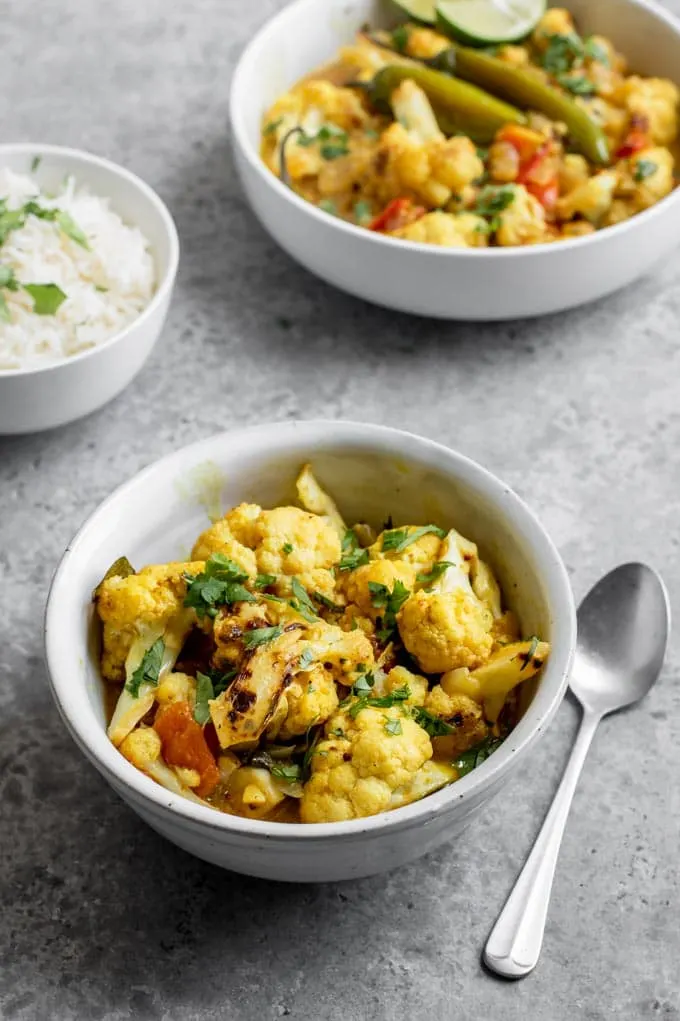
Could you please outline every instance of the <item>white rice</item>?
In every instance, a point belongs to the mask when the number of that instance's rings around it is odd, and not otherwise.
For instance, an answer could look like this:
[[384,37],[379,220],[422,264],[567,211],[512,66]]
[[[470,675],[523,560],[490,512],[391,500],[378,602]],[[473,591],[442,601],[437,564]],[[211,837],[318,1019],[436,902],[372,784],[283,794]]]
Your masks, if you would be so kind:
[[151,300],[155,285],[155,268],[148,241],[137,228],[125,225],[119,216],[109,208],[109,200],[91,194],[84,188],[77,188],[74,178],[67,179],[60,194],[47,197],[32,178],[0,168],[0,199],[6,200],[6,209],[19,209],[32,199],[45,209],[57,209],[68,213],[87,237],[89,250],[64,234],[57,223],[29,215],[24,226],[10,232],[0,250],[0,266],[11,268],[19,285],[55,283],[67,296],[54,315],[38,315],[33,310],[33,298],[20,287],[15,292],[4,288],[0,291],[9,311],[9,322],[0,320],[0,371],[33,368],[55,363],[104,342],[138,317]]

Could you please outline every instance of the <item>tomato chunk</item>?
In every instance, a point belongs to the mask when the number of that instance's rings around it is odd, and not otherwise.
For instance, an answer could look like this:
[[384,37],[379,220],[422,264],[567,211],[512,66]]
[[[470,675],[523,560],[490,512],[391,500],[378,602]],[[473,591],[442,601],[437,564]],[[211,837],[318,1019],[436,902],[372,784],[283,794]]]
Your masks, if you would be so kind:
[[649,122],[647,117],[640,115],[633,115],[631,118],[629,131],[625,137],[622,144],[616,152],[615,157],[620,159],[627,158],[644,149],[649,147],[653,144],[649,132]]
[[215,759],[208,746],[202,728],[193,718],[190,706],[187,702],[175,702],[159,709],[154,722],[154,728],[161,738],[163,756],[168,765],[193,769],[199,773],[201,781],[195,792],[199,797],[205,797],[213,791],[218,782],[220,774]]
[[401,228],[422,217],[426,212],[425,208],[414,204],[410,198],[402,197],[391,201],[385,208],[369,225],[368,229],[377,232],[390,232]]

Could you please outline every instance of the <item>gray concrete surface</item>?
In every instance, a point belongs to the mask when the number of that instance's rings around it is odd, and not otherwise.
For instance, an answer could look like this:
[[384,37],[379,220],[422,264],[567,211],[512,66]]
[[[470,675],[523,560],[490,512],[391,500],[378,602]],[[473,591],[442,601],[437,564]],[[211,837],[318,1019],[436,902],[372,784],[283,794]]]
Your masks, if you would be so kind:
[[349,885],[303,888],[273,885],[217,871],[164,843],[125,808],[73,747],[52,705],[41,657],[41,618],[48,582],[66,542],[87,514],[122,480],[175,447],[232,426],[271,419],[318,416],[346,417],[407,427],[455,446],[504,476],[539,512],[564,554],[579,597],[604,570],[630,557],[648,560],[663,570],[675,600],[679,594],[680,276],[677,259],[616,297],[582,310],[537,321],[485,326],[434,323],[380,311],[328,288],[289,261],[262,232],[245,205],[231,165],[225,107],[230,70],[243,43],[281,0],[248,5],[208,0],[172,4],[158,0],[48,0],[3,8],[0,71],[0,121],[5,140],[33,139],[84,147],[126,164],[159,188],[177,219],[183,247],[182,269],[165,339],[140,377],[121,398],[96,416],[48,435],[0,441],[0,1015],[7,1019],[128,1019],[264,1021],[268,1019],[524,1021],[680,1019],[679,644],[673,644],[664,676],[643,707],[605,723],[593,749],[566,834],[539,971],[521,984],[507,985],[483,973],[479,950],[549,804],[574,733],[577,710],[565,702],[553,728],[507,793],[458,843],[399,872]]

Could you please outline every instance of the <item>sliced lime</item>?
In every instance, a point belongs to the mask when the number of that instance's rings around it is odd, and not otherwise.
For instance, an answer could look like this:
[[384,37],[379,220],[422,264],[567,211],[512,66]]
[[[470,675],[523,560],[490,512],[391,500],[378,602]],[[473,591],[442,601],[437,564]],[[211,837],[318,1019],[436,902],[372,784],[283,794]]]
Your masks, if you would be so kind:
[[394,0],[395,5],[411,20],[429,25],[434,25],[436,18],[436,0]]
[[546,6],[545,0],[440,0],[436,9],[436,21],[438,29],[461,42],[473,45],[488,45],[516,42],[527,36],[534,28],[544,13]]

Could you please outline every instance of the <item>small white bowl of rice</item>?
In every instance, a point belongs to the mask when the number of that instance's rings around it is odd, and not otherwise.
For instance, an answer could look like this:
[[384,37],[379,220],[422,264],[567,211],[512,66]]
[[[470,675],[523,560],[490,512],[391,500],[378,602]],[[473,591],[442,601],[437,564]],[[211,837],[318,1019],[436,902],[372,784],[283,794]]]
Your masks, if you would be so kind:
[[119,394],[140,370],[160,335],[170,302],[179,259],[179,244],[175,225],[164,203],[148,185],[124,168],[88,153],[66,148],[23,143],[0,145],[0,435],[17,434],[52,428],[89,414]]

